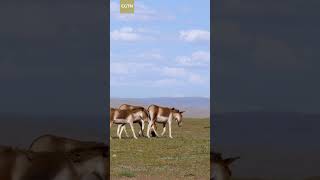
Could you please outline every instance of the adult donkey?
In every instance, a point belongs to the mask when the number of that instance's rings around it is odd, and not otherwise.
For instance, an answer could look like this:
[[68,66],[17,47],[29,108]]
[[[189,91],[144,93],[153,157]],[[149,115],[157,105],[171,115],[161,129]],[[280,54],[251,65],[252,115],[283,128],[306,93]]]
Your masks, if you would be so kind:
[[[140,106],[131,105],[127,104],[123,104],[119,106],[119,109],[122,110],[140,110],[146,112],[142,115],[144,116],[141,116],[141,120],[144,121],[146,115],[149,119],[149,115],[148,112],[144,107]],[[143,131],[144,127],[141,126],[145,124],[140,123],[142,122],[140,120],[139,122],[139,126],[140,124],[141,130],[139,132],[139,137],[140,135],[144,136]],[[125,133],[127,137],[128,137],[128,136],[125,126],[119,125],[118,124],[118,128],[117,132],[119,130],[120,126],[123,128],[121,131],[124,130]]]
[[211,173],[211,177],[210,180],[230,180],[231,178],[232,172],[228,166],[236,160],[240,158],[241,157],[235,157],[231,158],[223,159],[220,153],[216,153],[212,152],[210,154]]
[[35,139],[31,144],[29,148],[29,152],[48,152],[55,153],[53,152],[62,153],[67,153],[72,155],[72,157],[77,157],[76,162],[83,162],[81,163],[74,163],[77,169],[79,169],[79,175],[83,171],[92,171],[85,176],[93,175],[100,179],[104,180],[104,178],[109,176],[109,173],[104,170],[108,168],[109,163],[107,163],[109,156],[109,146],[103,143],[90,141],[81,141],[74,139],[52,135],[48,134],[49,135],[43,135]]
[[130,110],[137,109],[146,109],[144,107],[140,106],[131,105],[127,104],[123,104],[119,106],[119,109],[123,110],[132,109]]
[[[173,138],[171,132],[172,121],[174,120],[178,122],[178,126],[181,127],[182,123],[182,113],[183,115],[184,111],[179,111],[178,109],[166,107],[163,107],[155,105],[150,105],[148,108],[150,119],[148,126],[147,133],[147,137],[150,138],[150,130],[153,124],[154,126],[155,122],[164,124],[163,125],[163,131],[161,135],[163,136],[166,131],[166,126],[167,122],[169,126],[169,137],[172,138]],[[156,135],[157,136],[158,136],[157,132],[153,129]]]
[[102,160],[107,158],[106,147],[99,147],[87,149],[80,149],[70,152],[66,153],[60,152],[35,152],[11,148],[9,147],[0,147],[0,179],[3,180],[82,180],[87,177],[91,174],[95,174],[97,178],[101,180],[105,180],[105,176],[100,176],[100,174],[104,174],[105,168],[104,164],[101,164]]
[[[136,135],[134,130],[133,123],[141,123],[141,128],[140,130],[142,134],[144,127],[144,123],[148,121],[148,116],[147,112],[143,109],[134,109],[130,110],[130,109],[123,110],[111,108],[110,111],[110,129],[113,124],[117,124],[123,126],[124,126],[127,124],[129,124],[131,128],[133,135],[134,138],[137,139]],[[121,139],[122,130],[125,128],[121,128],[120,132],[117,132],[118,137]]]

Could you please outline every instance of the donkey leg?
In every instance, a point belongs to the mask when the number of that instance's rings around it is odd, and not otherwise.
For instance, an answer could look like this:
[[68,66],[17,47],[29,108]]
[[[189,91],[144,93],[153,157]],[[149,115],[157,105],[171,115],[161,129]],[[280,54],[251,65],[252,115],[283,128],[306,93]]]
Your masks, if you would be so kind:
[[141,136],[142,130],[141,132],[142,127],[142,123],[139,121],[138,123],[140,127],[140,129],[138,135],[139,136]]
[[120,138],[118,139],[121,139],[122,135],[122,132],[125,131],[127,137],[128,137],[125,126],[125,124],[122,124],[120,130],[119,136]]
[[152,130],[154,133],[156,137],[160,137],[159,136],[155,128],[156,123],[155,125],[156,122],[155,121],[152,125]]
[[153,123],[152,121],[149,121],[147,129],[147,137],[150,138],[150,133],[151,127]]
[[163,123],[163,130],[161,134],[162,137],[165,133],[166,131],[166,123]]
[[169,131],[169,138],[173,138],[171,132],[171,124],[172,124],[170,120],[168,121]]
[[126,128],[125,123],[122,128],[125,133],[125,134],[128,139],[129,136],[126,130]]
[[145,123],[142,119],[142,124],[141,129],[143,138],[145,136],[144,133]]
[[119,124],[117,128],[117,135],[119,138],[120,135],[120,131],[121,125]]
[[144,129],[144,122],[142,119],[139,123],[140,127],[139,136],[143,136],[144,138],[144,131],[143,133]]
[[129,124],[131,128],[133,135],[133,136],[136,140],[138,138],[136,137],[133,125],[133,122],[129,122]]

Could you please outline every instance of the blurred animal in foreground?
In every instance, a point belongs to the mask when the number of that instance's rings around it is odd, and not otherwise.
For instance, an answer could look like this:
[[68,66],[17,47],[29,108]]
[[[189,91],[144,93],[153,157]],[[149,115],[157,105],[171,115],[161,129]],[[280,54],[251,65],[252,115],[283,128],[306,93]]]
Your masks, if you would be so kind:
[[93,174],[101,180],[105,180],[105,176],[101,177],[100,174],[104,174],[105,168],[104,164],[101,164],[101,159],[106,159],[108,155],[104,152],[107,152],[106,147],[98,147],[86,149],[79,149],[69,152],[35,152],[7,147],[0,147],[0,179],[3,180],[81,180],[85,178],[91,174]]
[[210,180],[230,180],[232,175],[232,172],[229,166],[236,160],[240,158],[241,157],[236,157],[223,159],[221,154],[219,153],[211,152],[210,155],[211,172],[211,176]]
[[[93,175],[103,180],[109,176],[109,172],[105,172],[109,165],[109,147],[103,143],[94,142],[86,141],[81,141],[73,139],[51,135],[44,135],[35,139],[30,146],[29,150],[35,152],[50,152],[71,153],[75,158],[75,156],[79,159],[73,159],[74,165],[78,172],[82,176],[86,176]],[[87,175],[84,175],[85,171]]]
[[30,151],[39,152],[68,152],[77,149],[82,148],[89,148],[101,146],[105,146],[105,144],[103,143],[94,142],[86,141],[81,141],[69,138],[63,137],[47,134],[48,135],[44,135],[40,136],[33,140],[29,148]]

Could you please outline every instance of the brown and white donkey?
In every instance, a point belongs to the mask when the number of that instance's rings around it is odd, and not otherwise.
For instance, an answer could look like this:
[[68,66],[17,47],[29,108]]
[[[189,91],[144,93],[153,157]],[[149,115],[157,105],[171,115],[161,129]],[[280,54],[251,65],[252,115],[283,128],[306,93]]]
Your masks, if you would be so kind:
[[[150,118],[147,131],[147,137],[150,138],[150,131],[151,127],[155,124],[155,122],[164,124],[163,125],[163,132],[161,133],[162,137],[166,131],[166,125],[168,122],[169,130],[169,137],[172,138],[171,128],[172,124],[173,119],[174,120],[178,122],[178,126],[181,127],[182,123],[182,113],[183,115],[184,111],[179,111],[178,109],[166,107],[163,107],[155,105],[150,105],[148,108],[148,110]],[[158,135],[154,128],[153,129],[155,133],[157,137]]]
[[141,128],[139,134],[142,134],[143,136],[144,123],[148,121],[148,114],[144,108],[142,109],[126,109],[124,110],[112,108],[110,110],[110,129],[112,125],[113,124],[117,124],[122,126],[120,132],[119,131],[119,126],[118,129],[117,134],[119,138],[121,138],[122,130],[124,129],[123,127],[127,124],[129,124],[131,128],[133,135],[134,138],[137,139],[136,135],[134,130],[133,123],[139,123]]
[[[122,110],[138,110],[138,109],[142,111],[145,111],[145,113],[141,119],[143,122],[145,117],[145,115],[149,117],[147,110],[143,107],[142,106],[138,106],[126,104],[123,104],[119,106],[119,109]],[[118,125],[118,129],[117,132],[118,132],[120,127],[122,128],[121,131],[122,132],[123,130],[128,138],[127,130],[126,132],[126,127],[121,125]],[[145,124],[142,124],[140,121],[139,123],[141,130],[139,132],[139,137],[140,135],[144,136],[143,131],[144,127],[141,126]]]

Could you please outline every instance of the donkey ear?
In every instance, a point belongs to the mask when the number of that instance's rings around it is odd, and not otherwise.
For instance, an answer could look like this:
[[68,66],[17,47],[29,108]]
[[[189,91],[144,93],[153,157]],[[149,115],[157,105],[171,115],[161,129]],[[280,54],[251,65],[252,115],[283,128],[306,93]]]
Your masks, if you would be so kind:
[[180,114],[184,113],[186,111],[180,111]]
[[171,110],[175,110],[174,106],[173,108],[172,106]]
[[238,159],[240,159],[240,157],[236,157],[232,158],[228,158],[223,161],[228,165],[229,165]]

